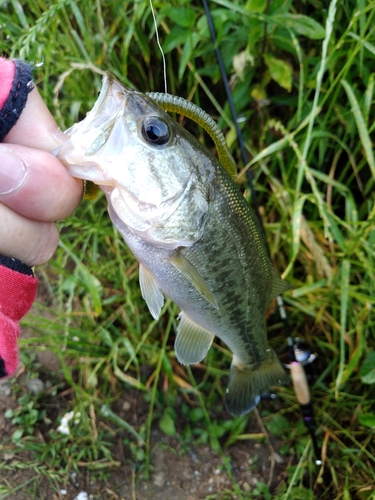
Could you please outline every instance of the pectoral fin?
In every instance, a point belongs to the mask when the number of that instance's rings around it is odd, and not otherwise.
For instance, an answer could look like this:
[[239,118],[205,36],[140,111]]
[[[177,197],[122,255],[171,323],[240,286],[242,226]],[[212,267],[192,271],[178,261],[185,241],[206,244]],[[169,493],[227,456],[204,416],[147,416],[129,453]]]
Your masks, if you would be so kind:
[[184,275],[196,289],[200,293],[202,297],[206,300],[213,306],[218,310],[218,305],[212,292],[203,277],[199,273],[193,265],[182,255],[178,254],[173,256],[168,259],[170,263]]
[[180,314],[180,322],[178,326],[178,331],[175,343],[175,350],[178,361],[182,364],[188,365],[200,362],[205,356],[211,345],[215,335],[204,328],[195,323],[182,312]]
[[150,271],[141,264],[139,266],[139,279],[142,296],[146,302],[150,312],[152,316],[156,319],[158,319],[161,310],[164,303],[164,297],[162,292],[158,286],[153,276]]
[[275,270],[273,270],[273,277],[272,286],[271,299],[276,297],[282,293],[290,289],[291,285],[285,281],[277,274]]

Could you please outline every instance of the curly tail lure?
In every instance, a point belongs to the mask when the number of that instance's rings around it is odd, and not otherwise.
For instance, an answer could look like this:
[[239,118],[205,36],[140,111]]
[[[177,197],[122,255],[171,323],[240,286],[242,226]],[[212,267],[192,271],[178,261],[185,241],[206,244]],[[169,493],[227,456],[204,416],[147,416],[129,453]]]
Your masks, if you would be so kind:
[[84,198],[88,200],[93,200],[96,198],[99,191],[99,186],[93,182],[92,181],[84,180]]
[[180,114],[192,120],[202,127],[211,137],[216,147],[219,161],[230,176],[234,179],[236,178],[237,172],[236,164],[228,149],[224,136],[216,123],[209,114],[204,111],[199,107],[191,102],[179,97],[164,93],[159,93],[151,92],[146,94],[156,102],[164,111],[175,112]]
[[[184,116],[192,120],[203,128],[211,137],[216,147],[219,161],[232,179],[236,179],[237,171],[236,164],[228,149],[225,138],[218,126],[211,116],[195,104],[180,97],[171,95],[166,93],[159,93],[151,92],[146,94],[158,104],[164,111],[175,112]],[[90,181],[85,181],[84,186],[84,195],[85,199],[92,200],[96,198],[99,187]]]

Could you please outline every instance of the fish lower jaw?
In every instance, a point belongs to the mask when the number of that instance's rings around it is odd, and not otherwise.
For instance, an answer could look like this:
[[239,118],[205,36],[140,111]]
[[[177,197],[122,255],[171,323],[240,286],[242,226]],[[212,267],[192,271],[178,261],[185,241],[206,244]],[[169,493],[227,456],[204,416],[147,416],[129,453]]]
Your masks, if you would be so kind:
[[[109,182],[102,181],[102,176],[96,173],[101,170],[95,162],[90,162],[80,163],[70,160],[63,163],[66,165],[70,175],[77,178],[93,182],[99,186],[106,185],[111,185],[111,183]],[[115,184],[112,182],[113,188]]]

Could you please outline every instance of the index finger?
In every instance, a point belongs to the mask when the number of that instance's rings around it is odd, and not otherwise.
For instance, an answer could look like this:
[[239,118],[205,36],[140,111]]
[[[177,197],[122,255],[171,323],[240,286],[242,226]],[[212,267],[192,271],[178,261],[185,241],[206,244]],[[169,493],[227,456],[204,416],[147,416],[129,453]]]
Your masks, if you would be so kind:
[[52,151],[69,139],[60,129],[48,109],[44,101],[40,95],[37,88],[35,86],[28,96],[26,105],[21,114],[18,120],[4,139],[3,142],[16,144],[46,151]]

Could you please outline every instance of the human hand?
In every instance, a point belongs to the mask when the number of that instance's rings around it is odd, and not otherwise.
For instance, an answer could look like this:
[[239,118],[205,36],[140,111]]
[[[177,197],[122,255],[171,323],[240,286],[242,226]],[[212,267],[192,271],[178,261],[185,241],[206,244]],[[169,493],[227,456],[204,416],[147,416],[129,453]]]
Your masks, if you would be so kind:
[[21,115],[0,146],[0,254],[19,259],[30,267],[44,263],[52,256],[58,244],[59,236],[55,221],[62,219],[71,214],[79,204],[83,194],[83,181],[72,177],[60,161],[49,153],[68,139],[60,130],[35,87],[29,94],[26,105]]

